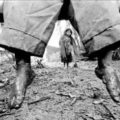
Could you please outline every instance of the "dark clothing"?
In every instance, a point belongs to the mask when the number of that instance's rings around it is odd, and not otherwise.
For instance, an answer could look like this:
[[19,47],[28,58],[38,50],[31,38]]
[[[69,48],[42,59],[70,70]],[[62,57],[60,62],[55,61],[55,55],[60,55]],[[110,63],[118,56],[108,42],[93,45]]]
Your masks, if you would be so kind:
[[60,44],[59,42],[60,46],[61,60],[61,62],[65,63],[69,63],[72,62],[72,47],[71,49],[72,45],[72,43],[71,45],[72,41],[71,37],[69,37],[65,35],[60,39]]
[[69,64],[71,61],[72,63],[72,54],[71,53],[65,56],[68,56],[64,58],[61,54],[61,62]]
[[53,31],[55,24],[55,22],[59,19],[69,19],[71,22],[74,28],[78,31],[82,41],[88,54],[90,54],[96,51],[98,51],[105,47],[115,43],[116,42],[120,41],[120,19],[119,10],[117,4],[112,0],[57,0],[16,0],[12,1],[8,0],[4,0],[4,24],[3,31],[0,37],[0,45],[7,48],[7,47],[11,49],[17,49],[30,53],[31,55],[38,56],[43,56],[44,51]]

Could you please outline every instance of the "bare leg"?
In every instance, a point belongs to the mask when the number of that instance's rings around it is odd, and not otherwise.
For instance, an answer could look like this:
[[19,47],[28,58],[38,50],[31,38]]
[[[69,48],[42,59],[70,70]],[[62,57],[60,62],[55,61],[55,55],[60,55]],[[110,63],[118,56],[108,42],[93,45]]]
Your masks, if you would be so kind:
[[120,101],[120,82],[118,76],[113,68],[111,64],[112,58],[112,51],[104,51],[103,50],[102,55],[99,55],[98,60],[98,66],[95,70],[95,72],[98,78],[102,79],[103,83],[105,84],[108,91],[111,97],[115,102],[119,103]]
[[23,52],[17,52],[16,54],[15,52],[16,64],[16,81],[14,82],[9,98],[10,96],[9,101],[9,107],[12,108],[19,108],[21,105],[23,101],[25,94],[27,86],[30,84],[34,76],[33,71],[31,69],[30,60],[30,56],[27,54]]
[[67,64],[67,70],[69,66],[69,65],[68,61],[66,64]]
[[64,68],[65,66],[65,61],[64,63]]

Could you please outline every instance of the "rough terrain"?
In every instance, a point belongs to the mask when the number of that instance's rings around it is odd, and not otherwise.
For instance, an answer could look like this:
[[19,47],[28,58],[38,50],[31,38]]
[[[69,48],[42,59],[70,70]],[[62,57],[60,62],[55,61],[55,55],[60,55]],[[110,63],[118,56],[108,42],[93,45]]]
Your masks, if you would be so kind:
[[[9,81],[5,87],[1,87],[0,90],[0,107],[1,111],[0,116],[0,120],[120,120],[120,106],[113,102],[110,97],[107,91],[106,90],[105,86],[100,79],[97,78],[94,73],[94,69],[96,66],[96,62],[80,61],[78,63],[78,68],[74,68],[70,67],[68,70],[58,66],[57,67],[57,63],[52,66],[56,66],[54,67],[46,67],[41,69],[39,65],[34,65],[33,68],[36,72],[36,76],[32,84],[28,87],[26,95],[25,100],[21,108],[17,110],[4,110],[7,112],[1,113],[3,112],[3,108],[7,108],[5,98],[8,96],[11,85],[15,79],[15,74],[14,63],[11,60],[7,61],[1,62],[0,67],[0,80],[7,81]],[[120,67],[120,61],[114,61],[113,64],[115,68],[119,71]]]

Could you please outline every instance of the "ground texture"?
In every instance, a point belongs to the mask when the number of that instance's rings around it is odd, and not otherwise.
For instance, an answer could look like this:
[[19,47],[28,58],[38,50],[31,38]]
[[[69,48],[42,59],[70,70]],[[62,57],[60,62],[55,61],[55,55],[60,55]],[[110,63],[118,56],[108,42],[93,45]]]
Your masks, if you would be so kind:
[[[41,69],[40,65],[34,65],[33,68],[35,70],[36,76],[32,84],[28,87],[26,95],[25,100],[21,108],[17,110],[13,109],[14,110],[7,110],[7,105],[6,107],[7,100],[4,99],[9,95],[9,93],[11,86],[15,79],[15,70],[14,63],[9,61],[5,61],[0,64],[0,80],[5,81],[7,85],[3,88],[1,84],[0,93],[0,120],[120,120],[120,106],[113,102],[110,97],[104,85],[101,80],[96,77],[94,73],[94,69],[96,66],[96,62],[80,61],[78,63],[78,68],[71,68],[71,66],[68,70],[61,67],[56,67],[57,63],[52,67],[51,68],[47,67]],[[120,65],[120,61],[115,61],[113,64],[115,68],[119,71]]]

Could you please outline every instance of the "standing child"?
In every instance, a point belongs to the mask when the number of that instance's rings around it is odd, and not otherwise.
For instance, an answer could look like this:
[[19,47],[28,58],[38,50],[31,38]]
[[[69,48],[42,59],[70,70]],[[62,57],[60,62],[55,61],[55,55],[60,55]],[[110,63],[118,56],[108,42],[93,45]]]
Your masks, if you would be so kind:
[[61,39],[60,41],[60,45],[61,57],[61,62],[63,62],[65,67],[66,64],[68,69],[68,67],[70,62],[72,62],[74,58],[73,59],[74,55],[73,56],[74,52],[72,47],[74,47],[75,43],[73,38],[72,37],[72,30],[68,28],[68,29],[65,30],[64,34]]

